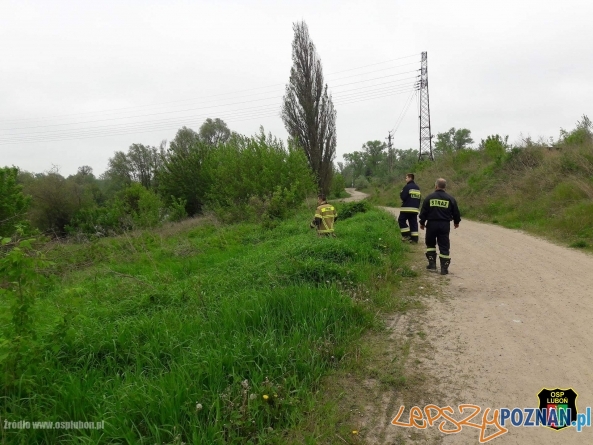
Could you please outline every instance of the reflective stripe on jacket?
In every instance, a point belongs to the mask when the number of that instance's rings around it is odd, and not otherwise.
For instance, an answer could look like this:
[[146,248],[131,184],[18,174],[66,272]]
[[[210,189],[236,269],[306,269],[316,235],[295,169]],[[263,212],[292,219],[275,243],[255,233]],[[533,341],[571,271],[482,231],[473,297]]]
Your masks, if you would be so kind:
[[402,201],[402,205],[399,211],[403,212],[418,213],[419,211],[421,200],[421,195],[420,190],[418,186],[414,181],[410,181],[400,192],[400,197]]

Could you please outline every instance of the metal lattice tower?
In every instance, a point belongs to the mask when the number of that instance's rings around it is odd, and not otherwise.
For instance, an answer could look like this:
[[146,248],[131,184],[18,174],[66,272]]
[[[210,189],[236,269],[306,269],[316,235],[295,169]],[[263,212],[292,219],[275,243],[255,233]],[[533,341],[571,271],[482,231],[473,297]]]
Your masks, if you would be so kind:
[[429,93],[428,84],[427,61],[427,52],[422,52],[421,65],[421,71],[419,89],[419,160],[427,159],[434,160],[432,148],[432,138],[430,120]]

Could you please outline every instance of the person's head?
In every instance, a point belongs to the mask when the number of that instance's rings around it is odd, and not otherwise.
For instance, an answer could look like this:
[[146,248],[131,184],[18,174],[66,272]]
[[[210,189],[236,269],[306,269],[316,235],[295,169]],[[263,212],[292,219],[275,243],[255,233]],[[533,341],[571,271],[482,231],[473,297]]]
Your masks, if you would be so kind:
[[318,204],[321,204],[326,202],[326,198],[325,194],[320,193],[318,196]]
[[415,177],[413,173],[407,173],[406,176],[406,183],[410,183],[408,182],[414,181],[414,179]]
[[446,181],[444,178],[440,178],[436,180],[435,185],[435,189],[437,190],[442,189],[440,190],[445,190],[446,188]]

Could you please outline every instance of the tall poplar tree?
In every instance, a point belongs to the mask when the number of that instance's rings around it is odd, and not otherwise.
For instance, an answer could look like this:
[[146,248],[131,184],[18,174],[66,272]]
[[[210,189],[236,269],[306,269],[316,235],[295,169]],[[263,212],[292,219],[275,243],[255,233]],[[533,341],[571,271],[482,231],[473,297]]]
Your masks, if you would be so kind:
[[327,84],[324,84],[322,65],[313,43],[309,35],[308,28],[305,22],[298,22],[293,24],[294,37],[292,45],[292,56],[293,64],[283,100],[282,113],[282,118],[288,133],[305,152],[310,166],[316,176],[319,190],[328,194],[331,182],[333,161],[335,157],[336,143],[336,114],[331,97],[328,93]]

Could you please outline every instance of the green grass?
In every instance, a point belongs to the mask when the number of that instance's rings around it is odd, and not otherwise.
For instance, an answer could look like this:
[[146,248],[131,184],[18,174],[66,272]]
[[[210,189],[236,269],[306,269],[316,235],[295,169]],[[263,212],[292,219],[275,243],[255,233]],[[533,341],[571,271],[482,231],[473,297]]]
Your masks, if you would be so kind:
[[[76,444],[107,443],[282,443],[282,432],[300,422],[322,376],[339,365],[349,344],[374,324],[376,310],[399,308],[391,292],[410,271],[403,266],[404,247],[399,240],[395,219],[386,213],[372,209],[337,223],[337,239],[318,238],[308,227],[310,212],[300,214],[268,231],[255,224],[218,225],[213,221],[188,222],[151,232],[141,232],[81,245],[55,245],[47,254],[54,262],[33,310],[39,349],[19,384],[3,390],[1,419],[11,421],[105,421],[105,430],[4,430],[2,438],[7,443],[53,443]],[[10,332],[7,317],[1,319],[3,332]],[[10,302],[5,299],[0,304],[5,315]]]
[[[563,145],[554,150],[538,146],[514,149],[506,153],[500,162],[494,162],[483,152],[478,150],[464,151],[439,157],[436,161],[421,164],[416,175],[416,180],[425,196],[433,190],[435,178],[444,177],[448,182],[448,191],[457,198],[462,217],[498,224],[507,228],[520,229],[555,240],[566,245],[589,249],[593,244],[593,146],[590,142],[574,145]],[[374,204],[392,206],[399,205],[398,198],[402,184],[393,184],[374,191],[371,200]]]

